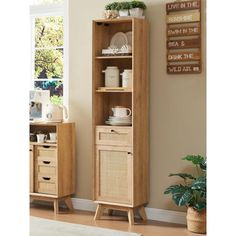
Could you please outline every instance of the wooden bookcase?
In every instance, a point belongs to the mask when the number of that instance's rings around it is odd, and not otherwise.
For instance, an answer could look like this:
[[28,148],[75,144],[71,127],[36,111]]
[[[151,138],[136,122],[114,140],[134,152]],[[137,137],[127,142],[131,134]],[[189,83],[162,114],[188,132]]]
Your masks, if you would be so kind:
[[57,135],[57,139],[56,143],[50,143],[46,142],[44,143],[30,142],[30,198],[33,200],[37,200],[50,201],[54,203],[54,212],[59,213],[59,201],[64,200],[69,209],[73,209],[71,201],[71,195],[75,193],[75,123],[30,123],[30,133],[36,133],[40,132],[46,134],[50,132],[55,132]]
[[[148,103],[149,99],[148,64],[148,24],[145,19],[129,18],[123,19],[105,19],[93,21],[93,71],[92,94],[93,128],[93,146],[94,180],[94,199],[98,204],[95,219],[99,219],[102,214],[104,209],[113,210],[118,210],[127,211],[130,225],[134,223],[134,209],[138,209],[141,216],[145,221],[146,218],[144,205],[148,203],[149,195],[149,131],[148,116],[149,110]],[[124,56],[102,56],[102,49],[107,48],[113,35],[118,32],[127,32],[132,30],[132,55]],[[132,88],[104,88],[104,74],[101,72],[108,66],[118,66],[121,72],[125,69],[132,69]],[[113,126],[105,125],[105,122],[111,114],[111,109],[113,106],[123,106],[132,109],[132,126]]]

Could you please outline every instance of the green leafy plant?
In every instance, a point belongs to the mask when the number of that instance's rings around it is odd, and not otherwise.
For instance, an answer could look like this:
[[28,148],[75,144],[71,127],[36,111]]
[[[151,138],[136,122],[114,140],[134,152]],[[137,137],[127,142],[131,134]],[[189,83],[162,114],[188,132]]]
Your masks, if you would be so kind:
[[112,2],[114,3],[110,3],[105,6],[105,10],[118,10],[118,8],[119,2]]
[[134,0],[130,2],[130,8],[140,8],[145,10],[146,8],[146,7],[145,3],[141,1],[136,1]]
[[129,10],[131,7],[130,2],[119,2],[117,8],[117,10]]
[[171,174],[168,176],[177,176],[183,179],[184,183],[183,184],[173,185],[169,186],[165,191],[164,194],[172,194],[172,199],[175,203],[176,205],[181,206],[191,207],[200,212],[201,211],[206,208],[206,158],[199,155],[189,155],[187,156],[182,158],[182,160],[186,160],[192,162],[192,163],[196,168],[196,175],[194,175],[187,173],[181,173]]

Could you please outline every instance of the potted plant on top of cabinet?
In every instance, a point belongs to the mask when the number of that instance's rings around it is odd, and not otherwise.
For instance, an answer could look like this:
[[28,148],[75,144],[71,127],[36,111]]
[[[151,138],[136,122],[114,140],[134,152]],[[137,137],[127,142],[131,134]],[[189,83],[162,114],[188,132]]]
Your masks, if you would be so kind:
[[188,173],[183,173],[171,174],[168,176],[178,176],[184,180],[184,184],[171,185],[165,190],[164,194],[172,194],[172,198],[176,205],[181,206],[187,206],[187,226],[188,230],[197,233],[206,233],[206,158],[199,155],[195,156],[193,155],[189,155],[181,159],[186,160],[191,162],[196,168],[197,174],[193,175]]
[[119,14],[118,15],[118,10],[117,8],[119,3],[117,2],[112,2],[114,3],[110,3],[105,6],[104,17],[105,18],[117,18]]
[[119,16],[127,16],[129,15],[129,11],[130,7],[131,7],[129,2],[119,2],[118,5],[117,9],[119,12]]
[[134,0],[130,2],[130,9],[129,11],[131,16],[141,18],[143,17],[143,12],[146,8],[146,6],[144,2],[140,1],[138,1]]

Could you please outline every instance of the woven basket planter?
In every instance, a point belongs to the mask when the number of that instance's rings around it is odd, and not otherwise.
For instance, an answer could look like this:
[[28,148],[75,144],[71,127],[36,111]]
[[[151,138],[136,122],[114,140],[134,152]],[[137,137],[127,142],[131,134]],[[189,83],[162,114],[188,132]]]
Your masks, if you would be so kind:
[[206,233],[206,210],[199,212],[190,207],[188,207],[187,214],[187,227],[189,231],[197,233],[202,233],[202,234]]

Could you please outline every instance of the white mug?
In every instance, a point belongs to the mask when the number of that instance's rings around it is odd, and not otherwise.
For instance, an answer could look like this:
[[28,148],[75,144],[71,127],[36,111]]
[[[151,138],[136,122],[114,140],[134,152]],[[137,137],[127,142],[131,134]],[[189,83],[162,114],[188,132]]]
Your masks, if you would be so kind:
[[50,140],[52,141],[56,141],[57,137],[57,134],[55,133],[49,133]]
[[40,143],[44,143],[45,139],[46,141],[47,135],[43,134],[38,134],[36,135],[37,137],[37,142]]
[[[113,114],[113,116],[118,117],[124,117],[131,116],[131,109],[123,107],[114,107],[116,108],[112,108]],[[128,110],[128,114],[127,112]]]

